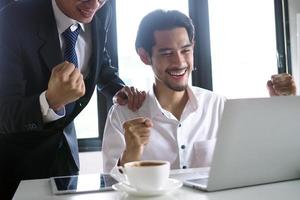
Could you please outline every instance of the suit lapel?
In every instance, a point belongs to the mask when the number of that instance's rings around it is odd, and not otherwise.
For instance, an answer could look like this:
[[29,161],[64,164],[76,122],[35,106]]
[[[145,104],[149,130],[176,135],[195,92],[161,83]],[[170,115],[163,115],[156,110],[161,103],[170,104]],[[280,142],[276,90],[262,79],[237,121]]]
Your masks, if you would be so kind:
[[41,20],[42,23],[39,24],[38,36],[39,36],[41,43],[40,42],[41,47],[39,52],[42,59],[46,65],[49,69],[51,71],[53,67],[62,62],[63,59],[62,56],[57,28],[54,16],[51,4],[51,1],[46,1],[44,2],[48,2],[44,4],[50,4],[48,6],[46,5],[44,10],[47,14],[43,15],[48,19],[46,20]]

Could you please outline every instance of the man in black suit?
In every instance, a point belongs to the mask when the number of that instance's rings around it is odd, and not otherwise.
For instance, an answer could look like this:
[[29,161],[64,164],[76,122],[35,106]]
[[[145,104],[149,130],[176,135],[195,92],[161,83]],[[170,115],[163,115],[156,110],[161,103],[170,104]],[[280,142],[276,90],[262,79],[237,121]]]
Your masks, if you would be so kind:
[[[110,59],[105,47],[111,13],[109,3],[104,0],[20,0],[10,4],[0,12],[0,199],[10,198],[21,179],[43,178],[53,176],[77,174],[79,169],[78,145],[73,120],[88,103],[96,85],[106,97],[111,98],[115,95],[118,103],[123,104],[128,103],[128,107],[135,110],[142,104],[145,94],[132,87],[127,87],[117,75],[117,69],[111,66]],[[67,56],[67,40],[63,35],[67,29],[72,32],[79,30],[74,49],[76,58],[75,62]]]

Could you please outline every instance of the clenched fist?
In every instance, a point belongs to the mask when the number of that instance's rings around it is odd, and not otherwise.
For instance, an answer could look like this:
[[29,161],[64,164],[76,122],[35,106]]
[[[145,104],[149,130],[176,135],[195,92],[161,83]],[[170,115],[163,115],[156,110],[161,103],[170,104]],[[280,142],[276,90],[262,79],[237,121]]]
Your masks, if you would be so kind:
[[290,74],[283,73],[281,74],[272,75],[270,80],[267,82],[267,86],[270,96],[283,96],[292,95],[296,95],[296,87],[295,82],[293,78]]
[[54,67],[51,74],[50,79],[48,83],[48,88],[46,92],[46,98],[48,102],[49,107],[55,110],[59,110],[67,104],[75,101],[81,97],[85,94],[85,86],[84,82],[83,77],[79,69],[75,68],[74,64],[73,64],[66,61]]
[[121,164],[125,164],[127,162],[138,160],[140,160],[140,158],[143,152],[144,148],[144,146],[148,144],[150,136],[150,130],[153,125],[151,120],[143,117],[142,117],[127,121],[123,124],[125,139],[126,144],[126,148],[124,152],[121,160]]

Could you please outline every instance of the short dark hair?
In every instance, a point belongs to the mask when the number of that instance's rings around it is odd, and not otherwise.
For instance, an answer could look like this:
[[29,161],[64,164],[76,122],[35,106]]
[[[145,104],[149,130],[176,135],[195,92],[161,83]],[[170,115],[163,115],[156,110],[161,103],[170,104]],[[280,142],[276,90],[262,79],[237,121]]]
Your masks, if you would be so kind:
[[195,31],[194,26],[191,19],[187,16],[179,11],[175,10],[166,10],[158,9],[151,12],[144,17],[141,21],[138,30],[135,45],[136,51],[140,48],[145,49],[148,54],[152,57],[152,48],[155,44],[154,37],[154,32],[160,30],[170,30],[174,28],[183,27],[186,29],[190,42],[194,42],[194,37]]

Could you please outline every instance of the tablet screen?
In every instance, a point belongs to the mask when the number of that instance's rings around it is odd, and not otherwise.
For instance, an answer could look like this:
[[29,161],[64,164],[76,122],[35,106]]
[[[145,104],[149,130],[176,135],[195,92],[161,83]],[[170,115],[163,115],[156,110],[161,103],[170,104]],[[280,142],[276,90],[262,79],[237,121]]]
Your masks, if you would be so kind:
[[117,182],[116,180],[112,178],[109,174],[83,174],[85,175],[70,176],[58,177],[54,177],[50,178],[51,183],[54,195],[55,194],[77,193],[86,192],[92,192],[101,191],[112,190],[111,186]]

